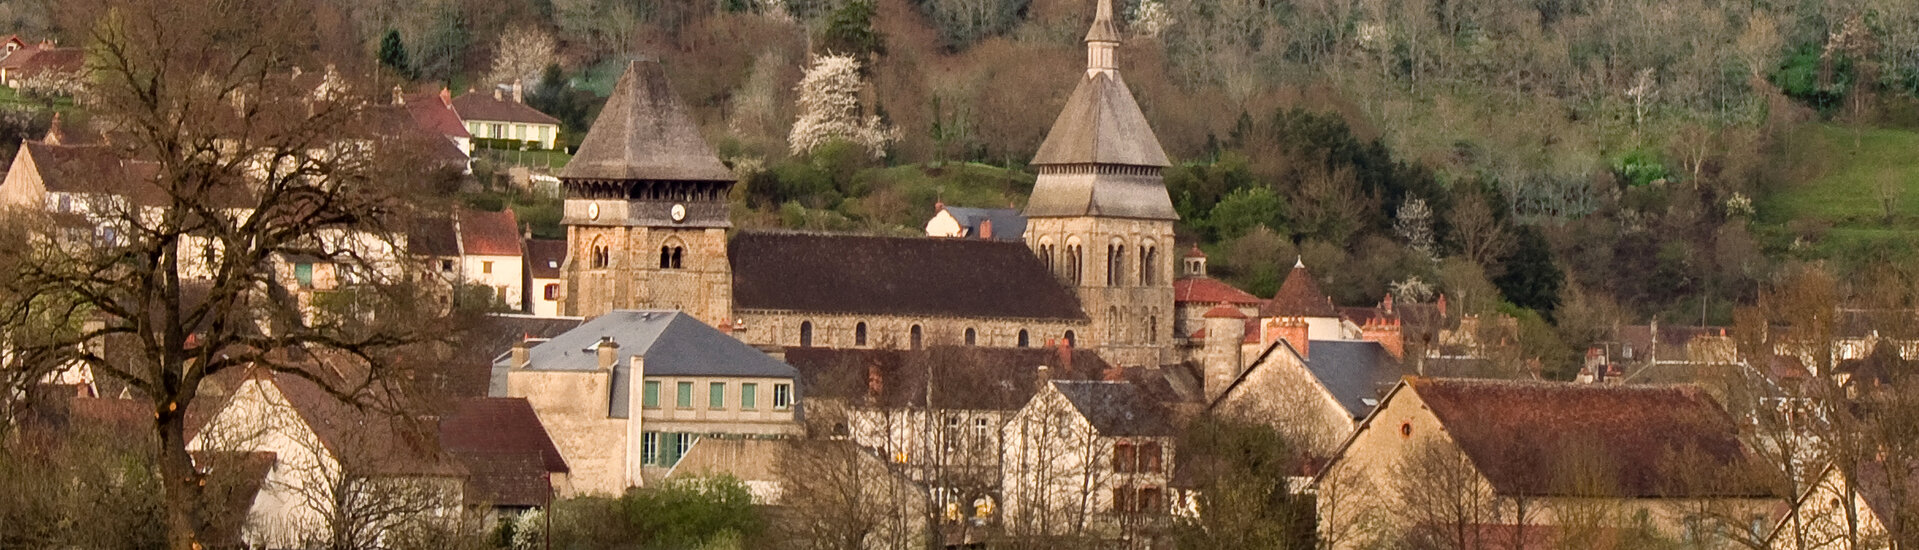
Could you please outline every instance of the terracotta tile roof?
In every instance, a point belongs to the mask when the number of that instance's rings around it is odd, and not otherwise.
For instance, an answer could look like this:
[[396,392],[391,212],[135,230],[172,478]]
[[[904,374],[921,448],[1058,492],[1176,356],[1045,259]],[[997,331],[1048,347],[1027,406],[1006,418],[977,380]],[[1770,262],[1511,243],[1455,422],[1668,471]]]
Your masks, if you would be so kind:
[[451,106],[463,120],[476,121],[560,125],[559,120],[534,108],[506,97],[496,99],[490,92],[470,92],[454,98]]
[[524,398],[471,398],[456,401],[449,414],[440,419],[439,434],[441,445],[464,465],[471,474],[469,482],[475,493],[469,498],[486,500],[497,506],[543,506],[551,495],[550,474],[570,472],[568,467],[529,403]]
[[40,44],[28,44],[1,58],[0,59],[0,69],[11,69],[18,70],[29,59],[37,54],[45,48]]
[[463,209],[458,223],[461,248],[465,255],[509,256],[522,257],[521,238],[515,213],[510,209],[505,209],[499,212]]
[[1086,319],[1076,295],[1063,286],[1027,247],[1019,243],[973,240],[756,232],[741,232],[728,244],[733,273],[736,309],[867,314],[1078,320]]
[[564,179],[706,181],[732,182],[738,179],[720,160],[700,133],[686,106],[672,89],[659,63],[652,61],[633,61],[616,83],[613,92],[574,156],[562,170],[560,176]]
[[403,97],[407,110],[422,127],[439,133],[448,137],[459,138],[472,137],[458,112],[440,98],[439,93],[423,93]]
[[1174,280],[1175,302],[1180,303],[1188,302],[1238,304],[1261,304],[1263,300],[1222,281],[1208,277],[1184,277]]
[[409,151],[418,153],[423,161],[432,163],[436,166],[455,167],[465,167],[470,160],[469,156],[448,136],[418,120],[408,107],[396,105],[375,105],[364,110],[363,130],[383,139],[396,140],[410,147]]
[[530,239],[525,242],[527,267],[532,278],[555,279],[562,277],[561,268],[564,264],[568,251],[568,242],[563,239]]
[[1194,245],[1181,256],[1184,258],[1206,258],[1207,256],[1204,252],[1200,250],[1198,246]]
[[1203,314],[1202,318],[1231,318],[1244,319],[1248,317],[1237,308],[1227,305],[1219,305],[1209,310]]
[[1617,484],[1596,496],[1651,497],[1736,497],[1785,498],[1785,490],[1776,472],[1762,462],[1738,438],[1734,419],[1699,388],[1688,386],[1615,386],[1567,383],[1411,378],[1406,384],[1444,425],[1446,431],[1502,495],[1591,495],[1594,488],[1582,486],[1557,468],[1577,460],[1607,470],[1593,474]]
[[1336,317],[1338,313],[1329,297],[1320,290],[1315,280],[1303,265],[1296,265],[1290,272],[1273,298],[1260,310],[1263,317]]
[[98,194],[108,194],[129,197],[139,204],[153,205],[165,203],[165,192],[152,181],[159,167],[151,162],[123,160],[118,151],[103,145],[58,145],[32,141],[23,143],[24,152],[33,162],[47,192]]

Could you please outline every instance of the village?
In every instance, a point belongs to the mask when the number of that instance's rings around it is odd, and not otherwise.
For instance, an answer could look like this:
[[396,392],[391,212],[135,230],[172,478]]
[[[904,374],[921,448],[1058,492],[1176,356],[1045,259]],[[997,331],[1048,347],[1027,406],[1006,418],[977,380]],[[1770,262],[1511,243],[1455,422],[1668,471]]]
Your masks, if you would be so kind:
[[[1518,345],[1533,324],[1462,287],[1341,302],[1321,287],[1338,273],[1303,253],[1260,259],[1279,275],[1275,292],[1256,294],[1217,277],[1163,177],[1174,165],[1127,80],[1126,36],[1111,0],[1089,3],[1082,64],[1043,67],[1069,94],[1027,164],[1036,175],[1023,205],[933,204],[922,234],[742,227],[737,199],[746,180],[703,131],[666,64],[644,56],[625,62],[578,149],[566,150],[560,120],[529,105],[521,82],[461,92],[367,80],[328,65],[290,69],[245,61],[179,82],[166,79],[208,60],[142,50],[176,20],[103,22],[105,45],[66,46],[14,37],[0,46],[0,85],[56,91],[98,111],[78,123],[55,111],[45,130],[22,140],[0,184],[9,224],[0,230],[0,421],[2,547],[339,548],[1453,548],[1908,548],[1919,539],[1919,457],[1910,377],[1919,353],[1913,310],[1846,304],[1816,275],[1761,293],[1765,314],[1728,324],[1612,323],[1569,376],[1555,376]],[[499,142],[513,150],[569,152],[563,166],[513,176],[559,196],[558,235],[541,236],[512,208],[487,210],[447,199],[474,180],[474,160]],[[152,524],[115,511],[137,502]],[[109,542],[138,531],[155,539]]]

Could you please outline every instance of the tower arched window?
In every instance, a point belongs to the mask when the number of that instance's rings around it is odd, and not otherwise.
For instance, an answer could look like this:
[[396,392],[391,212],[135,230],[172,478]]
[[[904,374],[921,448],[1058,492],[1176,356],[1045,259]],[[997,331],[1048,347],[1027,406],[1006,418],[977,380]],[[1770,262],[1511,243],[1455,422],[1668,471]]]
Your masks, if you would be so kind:
[[1157,248],[1149,243],[1140,248],[1139,269],[1139,283],[1143,286],[1149,286],[1157,284],[1157,266],[1158,262],[1157,255]]
[[684,267],[683,261],[684,251],[684,247],[676,246],[672,248],[671,261],[671,268],[676,269],[683,269]]
[[965,345],[970,346],[976,345],[977,341],[977,333],[975,329],[968,327],[970,328],[965,329],[964,338]]
[[1106,266],[1106,283],[1110,286],[1123,286],[1125,247],[1122,243],[1109,244]]
[[862,321],[857,323],[855,329],[855,346],[866,346],[868,339],[868,328],[866,323]]
[[1030,347],[1030,340],[1028,330],[1022,329],[1017,332],[1017,347],[1024,348]]
[[661,247],[659,262],[659,269],[679,269],[683,268],[684,247],[676,243],[671,243]]
[[606,246],[597,242],[591,247],[590,256],[590,264],[593,269],[603,269],[610,266],[610,252]]
[[667,269],[671,267],[671,247],[667,246],[663,246],[660,252],[659,263],[659,269]]
[[1157,315],[1152,315],[1148,317],[1147,332],[1146,336],[1148,344],[1149,343],[1157,341]]
[[1077,347],[1076,336],[1075,332],[1072,330],[1066,330],[1063,335],[1065,341],[1068,347]]
[[800,347],[811,347],[813,340],[813,324],[809,321],[804,321],[800,324],[799,333],[799,343]]
[[912,325],[909,331],[910,349],[915,350],[923,349],[923,331],[921,325]]
[[1066,248],[1067,260],[1066,258],[1067,267],[1066,274],[1066,279],[1070,284],[1077,285],[1083,284],[1082,274],[1083,262],[1083,248],[1077,243],[1069,243]]

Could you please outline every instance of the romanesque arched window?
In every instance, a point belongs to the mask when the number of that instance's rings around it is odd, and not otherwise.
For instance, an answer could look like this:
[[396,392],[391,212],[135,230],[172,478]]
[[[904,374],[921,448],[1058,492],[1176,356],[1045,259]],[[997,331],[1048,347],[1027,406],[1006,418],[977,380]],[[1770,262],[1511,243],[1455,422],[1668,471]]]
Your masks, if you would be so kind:
[[916,324],[911,326],[909,332],[910,348],[914,350],[918,350],[922,348],[923,344],[923,331],[921,326]]
[[813,339],[813,324],[809,321],[804,321],[800,324],[799,333],[799,343],[800,347],[811,347]]
[[1123,286],[1125,247],[1122,243],[1109,244],[1106,266],[1106,281],[1109,286]]
[[610,263],[610,252],[607,247],[596,240],[590,248],[590,256],[589,265],[595,269],[603,269],[609,267]]
[[1077,347],[1076,336],[1075,332],[1071,330],[1066,330],[1063,335],[1065,342],[1068,347]]
[[975,329],[970,327],[964,330],[964,339],[965,345],[970,346],[976,345],[977,341],[977,333]]
[[1083,284],[1082,274],[1083,262],[1083,250],[1081,245],[1076,242],[1069,242],[1066,248],[1067,259],[1066,260],[1066,280],[1069,284],[1078,285]]
[[1030,347],[1030,342],[1028,330],[1022,329],[1017,332],[1017,347],[1024,348]]
[[1147,332],[1146,336],[1148,344],[1149,343],[1157,341],[1157,315],[1152,315],[1148,317]]
[[868,328],[866,323],[862,321],[857,323],[855,329],[855,346],[863,346],[867,345],[868,335]]
[[1139,263],[1139,285],[1144,286],[1150,286],[1157,283],[1157,249],[1150,241],[1141,245]]
[[1057,274],[1056,267],[1055,251],[1055,246],[1051,237],[1042,237],[1038,242],[1035,251],[1048,271]]

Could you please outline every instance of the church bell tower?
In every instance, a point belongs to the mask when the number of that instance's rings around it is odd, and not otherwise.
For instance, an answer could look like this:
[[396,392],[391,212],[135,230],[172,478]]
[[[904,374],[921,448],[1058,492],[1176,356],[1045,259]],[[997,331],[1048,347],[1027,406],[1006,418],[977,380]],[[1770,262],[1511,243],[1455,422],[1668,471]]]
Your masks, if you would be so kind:
[[566,227],[569,253],[563,268],[566,290],[562,303],[562,314],[592,317],[617,309],[679,309],[711,325],[731,322],[731,281],[725,234],[730,225],[727,197],[736,179],[702,137],[682,101],[674,94],[658,61],[637,61],[630,63],[578,151],[560,175],[565,193],[562,222]]
[[1161,174],[1171,164],[1118,70],[1116,52],[1121,40],[1113,15],[1111,0],[1098,0],[1095,21],[1085,38],[1088,65],[1032,162],[1039,174],[1025,213],[1029,220],[1025,241],[1079,297],[1092,323],[1079,345],[1096,349],[1107,361],[1126,366],[1158,366],[1171,360],[1174,262],[1173,222],[1178,219]]

